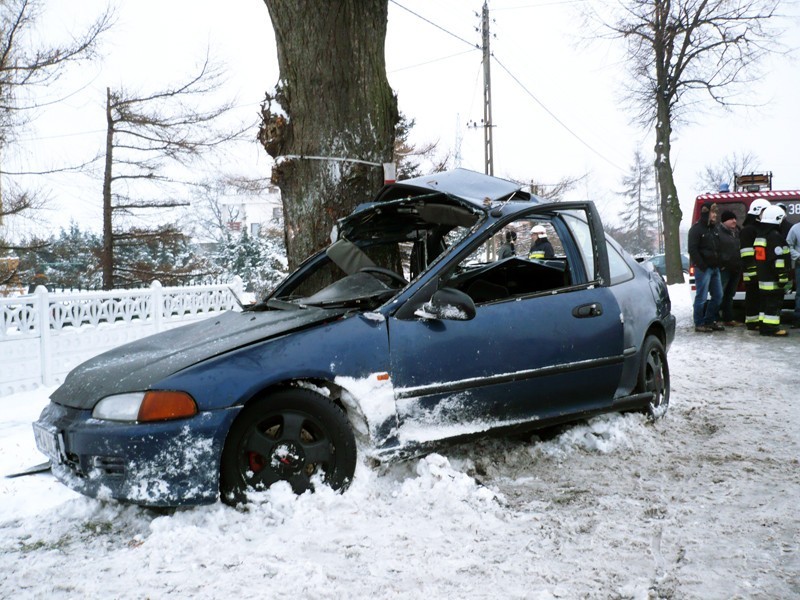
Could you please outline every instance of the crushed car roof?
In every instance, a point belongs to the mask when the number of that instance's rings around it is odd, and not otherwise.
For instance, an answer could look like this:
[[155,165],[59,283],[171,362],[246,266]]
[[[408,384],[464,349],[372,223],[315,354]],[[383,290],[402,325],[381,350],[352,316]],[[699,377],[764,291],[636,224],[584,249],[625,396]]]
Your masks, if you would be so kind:
[[428,194],[432,192],[454,196],[466,201],[473,206],[485,209],[488,208],[487,201],[494,202],[512,200],[531,201],[536,199],[531,194],[522,190],[520,184],[507,180],[465,169],[459,168],[453,170],[400,181],[395,183],[386,185],[377,195],[374,202],[383,202],[411,195]]

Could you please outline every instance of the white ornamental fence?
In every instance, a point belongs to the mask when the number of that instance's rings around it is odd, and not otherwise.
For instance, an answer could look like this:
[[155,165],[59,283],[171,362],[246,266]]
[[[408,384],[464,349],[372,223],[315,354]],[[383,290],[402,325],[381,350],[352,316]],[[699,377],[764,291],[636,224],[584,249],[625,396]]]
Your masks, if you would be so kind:
[[0,299],[0,396],[61,383],[68,372],[83,361],[113,347],[225,311],[239,309],[237,298],[242,296],[242,281],[237,276],[231,284],[178,287],[164,287],[157,281],[146,289],[64,293],[52,293],[40,285],[31,295]]

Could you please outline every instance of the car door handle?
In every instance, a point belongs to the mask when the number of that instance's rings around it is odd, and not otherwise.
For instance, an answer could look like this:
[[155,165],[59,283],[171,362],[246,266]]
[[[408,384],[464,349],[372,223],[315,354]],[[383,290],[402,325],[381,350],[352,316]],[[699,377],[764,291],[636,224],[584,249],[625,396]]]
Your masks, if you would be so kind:
[[603,312],[601,304],[597,303],[591,303],[575,307],[572,312],[573,316],[577,318],[586,318],[600,316]]

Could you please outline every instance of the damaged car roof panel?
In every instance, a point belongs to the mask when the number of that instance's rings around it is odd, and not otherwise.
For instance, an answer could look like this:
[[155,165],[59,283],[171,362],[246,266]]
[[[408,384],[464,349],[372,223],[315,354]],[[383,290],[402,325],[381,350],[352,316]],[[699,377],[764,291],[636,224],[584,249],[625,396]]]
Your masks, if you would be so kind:
[[467,201],[474,206],[486,209],[486,200],[493,202],[512,200],[523,201],[536,201],[536,197],[529,193],[522,190],[518,183],[460,168],[453,170],[405,180],[385,186],[377,195],[376,202],[382,202],[399,198],[408,195],[416,195],[436,192],[460,198]]

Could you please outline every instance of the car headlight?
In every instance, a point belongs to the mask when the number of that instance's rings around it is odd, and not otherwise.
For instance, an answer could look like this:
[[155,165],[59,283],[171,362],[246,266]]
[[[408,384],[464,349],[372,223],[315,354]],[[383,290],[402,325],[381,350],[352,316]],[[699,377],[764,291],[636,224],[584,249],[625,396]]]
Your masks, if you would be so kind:
[[194,416],[198,411],[194,400],[188,393],[177,391],[156,391],[124,393],[105,397],[94,408],[92,416],[98,419],[128,422],[148,422],[169,420]]

